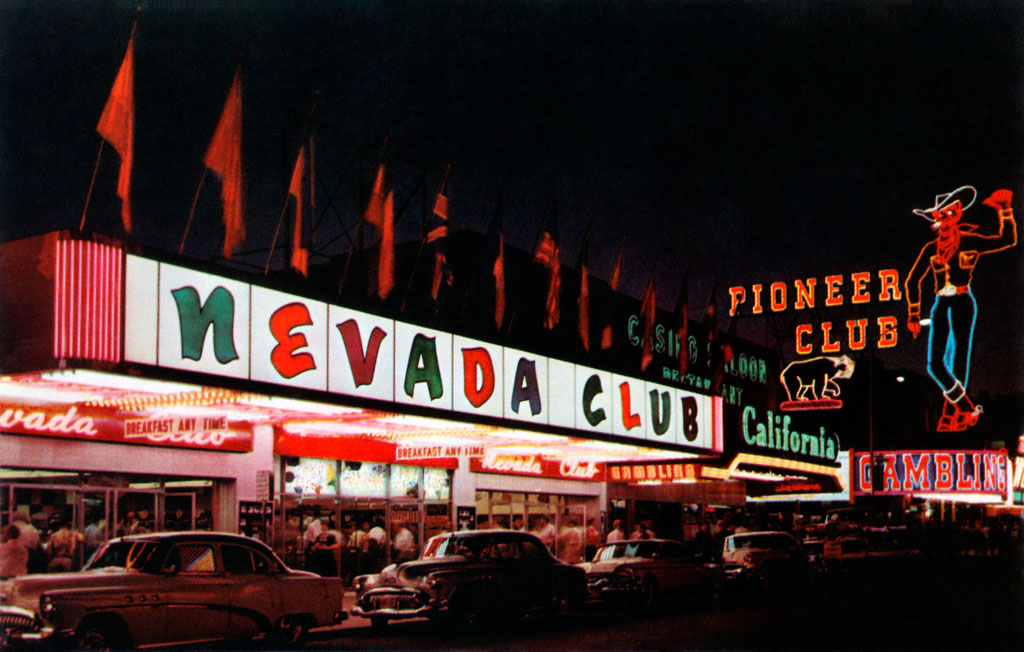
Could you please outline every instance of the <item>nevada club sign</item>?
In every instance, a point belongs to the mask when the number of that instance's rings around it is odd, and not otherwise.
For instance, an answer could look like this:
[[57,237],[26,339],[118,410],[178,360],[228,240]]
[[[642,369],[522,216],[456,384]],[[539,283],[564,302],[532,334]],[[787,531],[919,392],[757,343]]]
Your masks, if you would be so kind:
[[128,255],[125,274],[125,357],[127,361],[449,411],[615,436],[635,442],[666,444],[717,452],[722,452],[721,399],[422,327],[148,259]]

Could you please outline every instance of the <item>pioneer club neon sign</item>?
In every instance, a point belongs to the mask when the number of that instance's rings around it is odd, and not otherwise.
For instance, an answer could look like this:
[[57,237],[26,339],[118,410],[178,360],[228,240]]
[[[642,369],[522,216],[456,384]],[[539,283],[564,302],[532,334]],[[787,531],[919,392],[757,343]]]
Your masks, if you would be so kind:
[[[772,313],[840,307],[846,305],[863,306],[874,301],[882,303],[902,301],[898,270],[884,269],[876,272],[856,272],[849,275],[829,275],[820,280],[816,278],[796,279],[790,284],[780,281],[769,283],[767,290],[762,283],[752,284],[748,290],[745,286],[729,287],[730,315],[735,315],[744,306],[749,309],[749,314],[758,315],[768,310]],[[898,342],[897,317],[888,315],[877,317],[873,322],[866,318],[847,319],[843,324],[828,321],[798,324],[795,329],[796,351],[797,355],[811,355],[816,344],[820,353],[829,354],[841,352],[845,343],[846,350],[853,351],[863,350],[869,346],[869,340],[879,349],[895,347]],[[878,283],[874,293],[870,288],[873,275]]]
[[538,355],[300,297],[135,256],[126,257],[125,359],[133,362],[443,410],[551,426],[718,452],[722,450],[721,399]]

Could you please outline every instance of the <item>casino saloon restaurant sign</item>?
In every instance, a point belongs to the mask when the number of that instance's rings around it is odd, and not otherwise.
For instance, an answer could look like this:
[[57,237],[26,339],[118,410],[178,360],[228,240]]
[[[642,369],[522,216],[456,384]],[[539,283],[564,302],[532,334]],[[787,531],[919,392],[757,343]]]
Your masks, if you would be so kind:
[[125,263],[125,361],[479,416],[614,436],[638,443],[675,446],[710,452],[723,451],[721,399],[472,339],[131,255]]

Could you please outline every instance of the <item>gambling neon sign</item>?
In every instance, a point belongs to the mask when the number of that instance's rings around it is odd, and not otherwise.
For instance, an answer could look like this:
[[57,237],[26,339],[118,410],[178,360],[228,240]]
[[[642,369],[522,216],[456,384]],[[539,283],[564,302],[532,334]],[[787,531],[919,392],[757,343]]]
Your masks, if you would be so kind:
[[[961,493],[1006,495],[1009,459],[1005,452],[983,451],[889,451],[875,454],[874,458],[867,452],[854,453],[854,494],[859,495],[874,494],[903,495],[915,493]],[[873,490],[873,475],[876,471],[882,474]]]

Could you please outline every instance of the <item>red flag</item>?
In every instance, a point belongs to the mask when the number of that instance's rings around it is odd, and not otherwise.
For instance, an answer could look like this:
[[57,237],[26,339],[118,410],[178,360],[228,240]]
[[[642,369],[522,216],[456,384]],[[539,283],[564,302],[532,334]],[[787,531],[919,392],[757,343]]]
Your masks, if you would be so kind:
[[590,305],[590,297],[588,276],[589,244],[589,234],[584,241],[578,263],[580,270],[580,292],[578,302],[579,309],[578,326],[578,331],[585,351],[589,352],[590,348],[590,321],[589,317]]
[[447,262],[447,237],[449,233],[447,203],[447,198],[439,191],[434,207],[431,227],[427,233],[425,239],[425,244],[434,243],[434,253],[435,261],[431,285],[431,296],[436,306],[440,307],[439,295],[441,297],[442,283],[448,286],[453,285],[453,276]]
[[224,257],[230,258],[234,248],[245,239],[245,226],[243,218],[242,159],[241,145],[242,133],[242,95],[240,75],[236,72],[227,100],[210,144],[204,158],[204,164],[220,178],[222,186],[223,218],[225,226]]
[[680,374],[685,374],[687,369],[689,359],[688,330],[688,323],[689,319],[688,310],[688,273],[684,278],[677,300],[674,312],[677,340],[679,348],[678,355],[679,370]]
[[301,147],[291,179],[289,187],[289,194],[295,197],[296,203],[296,208],[291,261],[292,267],[304,276],[308,276],[308,251],[302,245],[302,226],[303,202],[302,183],[305,165],[305,147]]
[[499,330],[503,321],[506,301],[505,290],[504,258],[503,251],[503,234],[498,233],[498,252],[493,264],[492,273],[495,279],[495,320],[496,326]]
[[393,197],[393,192],[389,191],[384,199],[381,214],[382,219],[380,251],[378,261],[378,296],[382,301],[386,299],[394,287],[395,282],[394,259],[395,255]]
[[[623,241],[614,267],[610,284],[611,294],[614,301],[614,296],[618,289],[622,266],[625,246],[625,241]],[[613,343],[612,338],[612,325],[611,323],[612,315],[609,315],[609,320],[602,331],[601,344],[601,349],[606,350],[611,348]]]
[[382,162],[378,169],[372,192],[362,219],[382,231],[384,218],[383,213],[383,207],[385,199],[384,184],[385,167]]
[[131,233],[130,188],[130,180],[132,164],[134,135],[133,50],[133,36],[129,41],[125,55],[96,128],[97,132],[117,151],[121,158],[117,192],[122,201],[121,212],[125,231]]
[[548,288],[545,304],[545,313],[544,328],[551,330],[557,325],[560,319],[560,291],[561,287],[560,268],[560,255],[559,248],[553,236],[549,231],[545,231],[541,240],[536,249],[534,260],[544,266],[549,268],[550,272]]
[[448,220],[448,202],[447,198],[443,193],[439,192],[436,198],[433,210],[434,214],[438,215],[442,220]]
[[641,317],[644,323],[644,332],[641,362],[641,371],[645,371],[653,359],[652,347],[654,338],[654,331],[656,315],[656,305],[655,276],[652,272],[643,300],[641,308]]
[[487,237],[487,260],[493,260],[492,271],[495,281],[495,293],[494,316],[496,327],[500,331],[503,322],[505,307],[505,284],[503,242],[503,195],[500,195],[496,205],[495,212],[488,226]]

